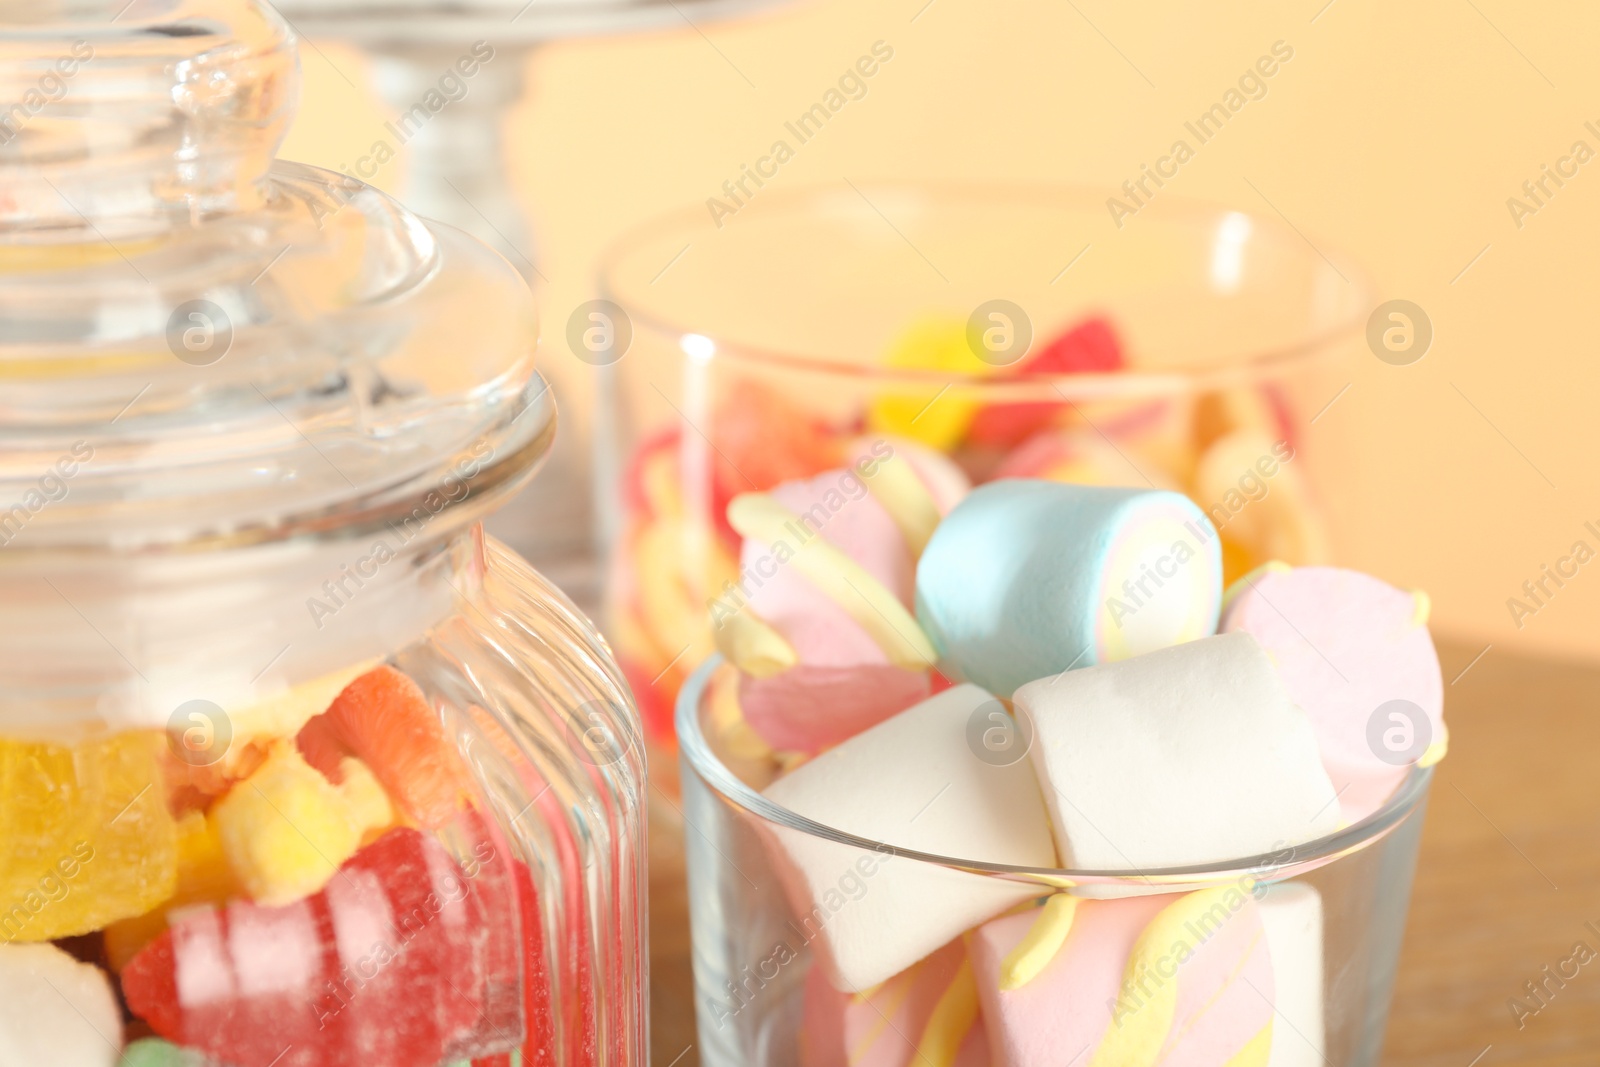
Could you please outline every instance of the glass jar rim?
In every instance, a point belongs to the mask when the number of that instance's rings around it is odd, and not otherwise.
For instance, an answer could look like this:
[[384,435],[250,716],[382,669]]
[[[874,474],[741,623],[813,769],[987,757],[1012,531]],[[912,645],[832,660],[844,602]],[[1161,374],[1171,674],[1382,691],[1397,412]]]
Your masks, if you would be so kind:
[[[1100,373],[1064,372],[1012,375],[861,364],[828,357],[820,352],[792,350],[705,334],[705,326],[643,307],[621,275],[628,257],[650,242],[675,234],[684,237],[706,225],[704,209],[690,206],[660,214],[625,232],[602,253],[596,275],[600,295],[621,305],[633,323],[676,338],[698,337],[716,356],[759,367],[797,371],[844,380],[869,380],[875,384],[935,385],[969,389],[1014,389],[1026,386],[1067,390],[1072,398],[1163,395],[1211,391],[1247,381],[1278,377],[1332,354],[1339,343],[1363,331],[1375,290],[1368,276],[1338,251],[1314,245],[1294,225],[1197,198],[1164,196],[1141,207],[1138,214],[1177,224],[1201,225],[1237,215],[1287,249],[1305,249],[1297,254],[1307,264],[1319,259],[1351,286],[1350,311],[1326,326],[1286,343],[1236,351],[1184,370],[1124,370]],[[1110,189],[1081,183],[912,179],[840,186],[812,183],[770,193],[740,209],[758,219],[800,214],[812,201],[853,189],[864,197],[867,193],[910,194],[954,203],[1102,208]],[[707,358],[704,351],[685,351],[690,358]]]
[[814,821],[773,801],[740,780],[712,750],[701,728],[699,710],[716,672],[728,663],[720,653],[714,653],[689,676],[679,693],[674,717],[681,757],[706,786],[736,808],[768,825],[844,846],[912,860],[957,871],[1056,888],[1113,889],[1125,893],[1175,892],[1250,878],[1259,881],[1278,881],[1314,870],[1375,843],[1393,831],[1424,803],[1433,770],[1415,765],[1383,807],[1358,822],[1320,838],[1279,848],[1271,852],[1208,863],[1130,871],[1032,867],[984,862],[920,851],[866,838]]

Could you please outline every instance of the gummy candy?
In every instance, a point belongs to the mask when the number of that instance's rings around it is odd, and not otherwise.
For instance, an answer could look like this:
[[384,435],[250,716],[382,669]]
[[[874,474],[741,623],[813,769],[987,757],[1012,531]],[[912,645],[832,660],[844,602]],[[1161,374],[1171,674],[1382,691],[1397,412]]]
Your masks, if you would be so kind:
[[1121,343],[1110,321],[1104,317],[1096,316],[1082,320],[1047,342],[1017,367],[1019,374],[1111,373],[1122,370],[1126,361]]
[[145,1038],[134,1042],[125,1049],[117,1067],[207,1067],[204,1056],[191,1050],[184,1049],[158,1038]]
[[76,959],[52,944],[12,944],[0,946],[0,1064],[18,1067],[110,1067],[117,1062],[122,1037],[122,1017],[108,979],[101,969]]
[[472,895],[481,907],[481,925],[487,932],[475,965],[483,991],[483,1001],[473,1029],[459,1036],[451,1048],[455,1054],[477,1056],[519,1044],[531,1033],[544,1043],[536,1048],[553,1049],[550,985],[546,977],[541,922],[530,881],[512,853],[497,826],[472,809],[447,832],[455,843],[453,851],[462,857],[461,870]]
[[788,398],[771,388],[746,379],[735,381],[717,406],[711,425],[711,441],[713,445],[715,514],[721,516],[729,499],[742,493],[765,490],[786,481],[809,476],[836,465],[842,457],[843,442],[827,423],[796,409]]
[[668,427],[639,442],[622,478],[621,490],[630,513],[653,516],[669,511],[680,510],[677,486],[677,454],[682,436],[676,427]]
[[235,739],[253,737],[270,739],[292,736],[311,718],[323,712],[351,682],[373,670],[377,663],[370,660],[302,683],[278,694],[239,709],[228,709]]
[[620,650],[622,642],[618,639],[618,662],[628,686],[634,692],[645,736],[653,743],[671,748],[676,743],[673,725],[674,710],[672,695],[682,683],[684,674],[677,674],[669,681],[662,679],[666,669],[652,673],[650,667],[636,660],[627,658]]
[[[369,661],[302,683],[270,697],[225,711],[232,732],[226,746],[215,752],[203,749],[180,752],[178,745],[188,745],[188,733],[175,731],[170,735],[175,744],[163,753],[162,768],[169,790],[169,805],[175,813],[205,809],[216,798],[227,792],[236,782],[248,777],[259,768],[278,739],[295,736],[310,719],[322,713],[351,681],[372,669],[377,661]],[[215,744],[213,734],[206,734],[206,744]]]
[[[506,844],[498,826],[473,810],[463,822],[469,827],[481,822],[480,842],[464,871],[483,891],[487,924],[511,943],[510,932],[521,927],[521,975],[526,1038],[520,1050],[474,1059],[472,1067],[552,1067],[557,1061],[555,1006],[550,967],[558,967],[562,989],[578,991],[561,999],[565,1012],[561,1030],[568,1042],[582,1041],[577,1055],[566,1054],[558,1061],[580,1067],[593,1064],[594,1007],[588,975],[583,965],[587,924],[558,921],[550,930],[557,944],[548,948],[539,895],[529,868]],[[506,771],[516,776],[530,801],[525,805],[529,823],[537,823],[550,836],[533,846],[542,872],[557,879],[549,888],[560,895],[555,908],[561,917],[585,914],[583,870],[570,829],[560,819],[561,802],[529,762],[519,760],[518,744],[499,719],[482,708],[470,708],[467,714],[491,749],[511,761]],[[629,1062],[625,1055],[614,1062]]]
[[987,376],[1001,369],[979,359],[968,345],[966,323],[961,319],[930,316],[916,321],[897,338],[885,356],[886,367],[931,373],[927,385],[887,391],[872,403],[867,417],[870,430],[906,437],[946,452],[961,441],[979,407],[973,400],[961,398],[950,386],[954,378]]
[[[672,736],[672,694],[703,657],[711,652],[711,638],[704,621],[705,599],[738,577],[732,551],[719,535],[687,520],[679,489],[676,447],[679,439],[675,429],[669,435],[651,440],[635,458],[625,484],[635,512],[624,550],[618,555],[611,610],[620,665],[639,700],[642,721],[651,738],[670,743]],[[729,527],[726,535],[738,542]]]
[[166,913],[175,907],[202,902],[220,902],[239,891],[214,828],[201,812],[190,812],[177,821],[177,879],[174,894],[151,912],[110,924],[104,931],[104,942],[107,959],[112,969],[118,971],[145,945],[166,929]]
[[[516,893],[519,921],[523,932],[522,949],[522,971],[523,1009],[526,1022],[526,1037],[522,1048],[472,1060],[472,1067],[551,1067],[555,1048],[555,1019],[537,895],[528,868],[512,856],[508,861]],[[485,918],[492,929],[512,930],[508,915],[497,917],[492,913]],[[594,1062],[591,1055],[580,1060],[581,1065]],[[486,899],[493,901],[505,898],[486,893]]]
[[116,920],[145,913],[172,894],[176,881],[177,837],[159,780],[157,753],[164,740],[156,733],[138,733],[76,747],[0,741],[0,906],[0,941],[38,941],[86,933]]
[[1236,430],[1214,440],[1201,456],[1195,473],[1195,496],[1221,534],[1224,547],[1225,579],[1229,582],[1269,561],[1276,560],[1299,566],[1325,564],[1329,554],[1323,525],[1310,489],[1287,444],[1256,431]]
[[662,519],[641,531],[634,546],[638,557],[637,592],[640,616],[649,633],[656,635],[669,659],[689,645],[680,662],[688,666],[700,663],[714,648],[704,620],[706,598],[736,578],[736,565],[730,553],[717,541],[706,544],[706,575],[697,580],[695,562],[685,548],[692,543],[697,526],[689,519]]
[[506,1001],[515,999],[518,977],[506,962],[515,959],[513,927],[499,920],[514,906],[507,894],[510,881],[496,851],[478,857],[465,874],[441,844],[415,829],[394,828],[351,858],[323,891],[285,908],[236,901],[223,908],[201,906],[173,911],[170,928],[133,958],[120,976],[127,1004],[160,1036],[228,1063],[304,1067],[382,1064],[386,1067],[430,1067],[520,1043],[524,1034],[518,1017],[505,1018]]
[[395,668],[383,665],[352,681],[336,698],[325,714],[312,718],[299,733],[299,747],[311,764],[334,781],[342,781],[341,759],[353,754],[363,760],[404,813],[425,828],[437,828],[449,822],[460,810],[464,783],[461,763],[441,721],[416,683]]
[[[1012,373],[1023,375],[1041,375],[1113,373],[1123,369],[1126,360],[1119,340],[1108,319],[1094,317],[1075,324],[1030,354],[1012,369]],[[968,429],[967,440],[970,444],[1001,449],[1011,448],[1071,412],[1065,398],[1040,401],[987,405],[976,412]]]
[[236,739],[231,743],[225,756],[212,763],[193,762],[180,756],[170,743],[162,752],[161,771],[166,784],[168,807],[176,816],[191,812],[202,812],[236,783],[254,773],[265,761],[271,750],[272,741],[263,737],[242,742]]
[[214,806],[210,815],[230,866],[251,899],[263,904],[288,904],[322,888],[343,861],[355,853],[366,830],[389,824],[392,815],[380,789],[356,760],[341,760],[341,772],[349,776],[337,787],[310,765],[294,747],[284,742],[274,749],[265,764]]
[[339,778],[339,790],[347,806],[352,822],[363,830],[362,844],[369,844],[395,822],[395,811],[389,796],[370,769],[358,759],[348,757],[340,761]]

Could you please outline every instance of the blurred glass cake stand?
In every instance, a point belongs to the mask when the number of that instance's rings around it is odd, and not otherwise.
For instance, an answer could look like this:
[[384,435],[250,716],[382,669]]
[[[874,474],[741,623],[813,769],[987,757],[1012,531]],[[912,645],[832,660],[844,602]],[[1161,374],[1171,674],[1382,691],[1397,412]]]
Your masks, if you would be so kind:
[[[454,225],[498,249],[531,283],[539,277],[536,244],[508,181],[503,130],[507,114],[522,95],[528,56],[538,44],[559,39],[691,27],[776,5],[783,0],[276,0],[275,7],[302,37],[345,40],[363,48],[373,59],[377,91],[392,117],[386,142],[391,154],[403,143],[409,154],[403,202],[416,213]],[[594,530],[592,478],[588,444],[569,426],[537,481],[496,516],[494,530],[593,615],[597,606],[601,574]],[[478,41],[493,49],[492,61],[472,49]]]

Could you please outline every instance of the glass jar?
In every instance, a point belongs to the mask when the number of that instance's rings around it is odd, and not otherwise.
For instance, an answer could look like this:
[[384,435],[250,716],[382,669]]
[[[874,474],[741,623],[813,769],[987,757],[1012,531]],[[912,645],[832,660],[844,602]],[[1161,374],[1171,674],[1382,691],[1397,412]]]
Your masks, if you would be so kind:
[[[1123,948],[1109,982],[1085,940],[1064,943],[1036,981],[1047,988],[1032,1007],[1053,1018],[1094,1016],[1102,1028],[1086,1046],[1053,1047],[1049,1063],[1154,1063],[1174,1005],[1169,998],[1154,1046],[1110,1048],[1160,1014],[1163,994],[1174,995],[1195,1029],[1174,1031],[1173,1061],[1370,1066],[1380,1058],[1432,770],[1415,767],[1381,810],[1323,839],[1203,866],[1121,873],[1014,867],[921,852],[855,836],[798,815],[761,794],[781,768],[752,750],[737,711],[737,671],[713,658],[692,676],[681,693],[677,718],[688,862],[696,1006],[702,1062],[709,1067],[843,1067],[846,1063],[987,1065],[994,1017],[1006,1011],[992,985],[996,938],[1015,938],[1034,921],[1005,902],[1024,905],[1063,894],[1077,900],[1075,919],[1109,956],[1107,930],[1149,931],[1138,940],[1152,947],[1144,968]],[[865,990],[837,990],[822,961],[829,927],[861,929],[863,916],[919,915],[926,906],[920,896],[960,879],[981,880],[997,916],[909,968]],[[785,856],[801,855],[840,874],[835,888],[812,899],[795,889]],[[1184,900],[1207,903],[1185,926],[1151,921]],[[1244,920],[1255,924],[1266,953],[1226,942],[1244,931]],[[1216,956],[1197,962],[1205,951],[1240,953],[1217,977]],[[1270,1022],[1270,1045],[1248,1041]],[[1233,1032],[1219,1038],[1217,1018]]]
[[909,183],[761,191],[734,211],[694,209],[663,218],[626,237],[605,259],[589,342],[602,369],[602,426],[611,432],[611,571],[606,621],[666,774],[673,765],[672,708],[679,686],[724,635],[710,620],[763,579],[741,569],[739,540],[724,516],[731,497],[845,467],[864,445],[947,454],[974,483],[1015,475],[1185,491],[1221,531],[1227,581],[1270,559],[1313,565],[1329,558],[1329,511],[1317,465],[1334,447],[1319,419],[1349,383],[1340,366],[1360,345],[1371,294],[1362,275],[1339,257],[1327,257],[1276,221],[1163,197],[1117,227],[1108,222],[1104,192],[1072,188]]
[[459,231],[428,224],[349,177],[272,159],[299,94],[294,34],[268,5],[234,0],[114,0],[9,11],[0,32],[0,143],[0,841],[0,1061],[43,1065],[397,1067],[641,1064],[647,1057],[644,931],[644,766],[633,704],[606,646],[569,600],[481,530],[481,520],[528,480],[554,436],[555,410],[532,361],[536,327],[530,294],[513,268]]

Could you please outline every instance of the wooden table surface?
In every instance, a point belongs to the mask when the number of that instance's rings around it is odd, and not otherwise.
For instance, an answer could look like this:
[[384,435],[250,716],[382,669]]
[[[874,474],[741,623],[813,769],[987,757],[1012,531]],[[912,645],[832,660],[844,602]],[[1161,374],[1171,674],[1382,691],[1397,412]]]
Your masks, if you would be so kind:
[[[1517,658],[1496,647],[1474,662],[1483,646],[1441,642],[1452,750],[1434,780],[1385,1053],[1387,1067],[1493,1067],[1504,1064],[1556,1067],[1600,1066],[1600,767],[1600,667]],[[652,835],[651,918],[653,1056],[656,1067],[697,1067],[681,838],[665,819]],[[1598,954],[1561,986],[1542,972],[1572,958],[1579,941]],[[1545,983],[1542,1006],[1527,994],[1528,983]],[[1519,996],[1528,1010],[1516,1015],[1508,1003]]]

